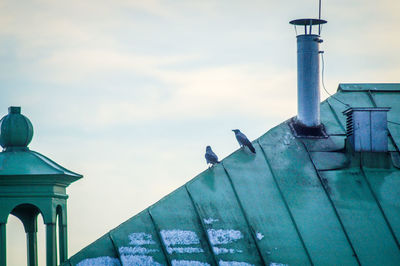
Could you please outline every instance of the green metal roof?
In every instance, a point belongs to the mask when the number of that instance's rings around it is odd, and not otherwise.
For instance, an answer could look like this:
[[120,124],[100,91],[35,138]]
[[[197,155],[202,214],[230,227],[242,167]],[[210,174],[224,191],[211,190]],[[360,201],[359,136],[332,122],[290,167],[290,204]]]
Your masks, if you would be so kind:
[[30,150],[18,150],[16,151],[9,151],[0,153],[0,176],[14,176],[31,175],[65,175],[77,178],[77,179],[82,177],[81,175],[66,169],[45,156],[37,152]]
[[31,179],[32,175],[37,177],[31,181],[38,180],[38,176],[52,176],[59,180],[64,179],[68,184],[82,177],[83,176],[66,169],[40,153],[30,150],[28,146],[33,136],[33,128],[32,124],[28,118],[21,114],[21,107],[12,106],[8,108],[8,114],[1,118],[0,123],[0,144],[3,148],[3,150],[0,154],[0,184],[7,185],[9,182],[17,177],[18,180],[27,179]]
[[[70,258],[66,265],[272,265],[288,264],[293,265],[400,265],[400,168],[400,84],[340,84],[337,93],[321,104],[321,119],[329,136],[325,139],[294,139],[287,120],[252,142],[258,153],[254,155],[240,148],[214,167],[207,170],[145,210],[128,220]],[[389,153],[350,156],[345,147],[345,118],[342,113],[347,107],[338,100],[355,107],[391,107],[388,117],[389,139]]]

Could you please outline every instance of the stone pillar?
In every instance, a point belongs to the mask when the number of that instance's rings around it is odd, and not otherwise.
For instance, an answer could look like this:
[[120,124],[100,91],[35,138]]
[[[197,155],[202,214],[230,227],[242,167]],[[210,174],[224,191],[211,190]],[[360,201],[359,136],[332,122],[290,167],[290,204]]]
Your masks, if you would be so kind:
[[56,233],[56,225],[53,223],[48,223],[50,224],[46,224],[46,258],[47,266],[56,266],[57,264],[57,252]]

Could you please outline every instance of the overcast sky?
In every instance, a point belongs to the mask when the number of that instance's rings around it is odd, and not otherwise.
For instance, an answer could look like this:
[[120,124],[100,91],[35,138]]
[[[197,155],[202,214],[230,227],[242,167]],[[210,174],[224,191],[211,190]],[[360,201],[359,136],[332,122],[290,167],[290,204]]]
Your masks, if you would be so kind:
[[[84,175],[83,179],[68,187],[69,254],[72,255],[104,234],[206,169],[204,154],[206,145],[211,145],[221,159],[236,150],[238,146],[231,129],[239,128],[251,139],[255,139],[272,127],[296,114],[296,42],[294,28],[287,23],[292,19],[318,16],[318,0],[189,1],[185,0],[165,1],[158,0],[16,1],[0,0],[0,114],[6,114],[8,106],[22,106],[22,113],[30,118],[35,132],[30,148],[47,156],[69,169]],[[323,2],[322,17],[329,21],[322,29],[323,43],[321,47],[325,52],[325,82],[330,93],[336,91],[339,82],[400,82],[400,2],[396,0],[336,0]],[[10,215],[7,233],[9,265],[24,265],[26,260],[23,228],[17,219]],[[44,232],[40,217],[39,242],[40,262],[44,264]]]

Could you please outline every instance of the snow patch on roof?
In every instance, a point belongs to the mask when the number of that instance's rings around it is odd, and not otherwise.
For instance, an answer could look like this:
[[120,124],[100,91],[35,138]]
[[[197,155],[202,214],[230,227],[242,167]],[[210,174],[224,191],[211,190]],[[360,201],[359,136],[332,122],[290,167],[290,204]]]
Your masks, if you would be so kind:
[[258,240],[262,240],[264,237],[264,235],[262,233],[258,232],[257,231],[256,236]]
[[140,232],[138,233],[133,233],[128,236],[128,237],[130,240],[129,244],[134,245],[140,245],[151,244],[155,244],[155,243],[152,239],[152,235],[144,233],[145,232]]
[[211,243],[213,245],[228,244],[240,239],[244,237],[243,236],[241,232],[237,230],[227,229],[229,230],[219,229],[208,229],[207,232],[208,235]]
[[162,237],[163,241],[166,246],[175,245],[185,245],[198,244],[200,243],[198,238],[195,232],[186,230],[161,230],[160,233]]
[[161,230],[160,232],[162,239],[167,251],[169,254],[176,253],[201,253],[205,251],[200,247],[182,247],[182,245],[196,245],[200,244],[199,238],[197,236],[195,232],[187,230],[181,230],[176,229],[172,230]]
[[206,219],[206,218],[203,219],[204,223],[208,225],[214,223],[214,222],[218,222],[220,220],[218,219],[214,219],[210,217],[211,218]]
[[238,253],[242,253],[243,251],[238,249],[226,248],[222,248],[213,246],[213,251],[215,255],[224,254],[228,253],[231,254]]
[[201,253],[205,251],[201,248],[189,247],[176,247],[170,248],[172,247],[166,247],[168,253],[171,254],[175,252],[176,253]]
[[83,260],[78,263],[77,266],[121,266],[121,265],[120,261],[116,258],[113,258],[108,256],[105,256],[101,257],[91,258],[85,259]]
[[246,262],[230,261],[226,261],[220,260],[219,262],[219,266],[255,266],[252,264],[246,263]]
[[158,250],[154,249],[149,249],[142,247],[138,246],[132,247],[128,247],[124,246],[119,248],[119,253],[122,254],[138,254],[143,255],[151,253],[158,252]]
[[210,264],[203,262],[191,260],[172,260],[171,262],[172,266],[210,266]]
[[125,266],[160,266],[163,265],[159,263],[154,260],[153,257],[149,256],[141,255],[122,255],[121,258],[122,264]]

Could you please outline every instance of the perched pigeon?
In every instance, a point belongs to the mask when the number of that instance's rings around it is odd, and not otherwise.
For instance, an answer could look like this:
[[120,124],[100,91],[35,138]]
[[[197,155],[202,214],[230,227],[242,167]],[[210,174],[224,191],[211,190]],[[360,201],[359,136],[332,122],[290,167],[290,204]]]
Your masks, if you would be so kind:
[[219,163],[217,155],[213,152],[210,146],[207,146],[206,149],[205,157],[207,162],[207,164],[209,164],[213,165],[217,163]]
[[251,143],[245,135],[237,129],[233,129],[235,130],[231,130],[235,133],[235,136],[238,142],[241,147],[246,146],[249,148],[252,153],[256,153],[255,149]]

